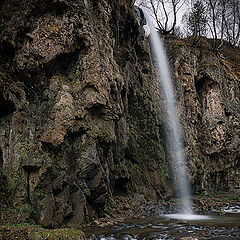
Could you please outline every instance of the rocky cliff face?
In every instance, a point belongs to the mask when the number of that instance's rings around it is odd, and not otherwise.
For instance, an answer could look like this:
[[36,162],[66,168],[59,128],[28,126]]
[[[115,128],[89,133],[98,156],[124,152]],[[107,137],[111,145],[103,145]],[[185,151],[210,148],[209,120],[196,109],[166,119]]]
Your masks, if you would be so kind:
[[191,47],[187,41],[182,41],[174,39],[169,39],[168,44],[168,50],[175,82],[176,92],[178,100],[178,113],[184,129],[186,150],[189,164],[190,174],[195,192],[206,192],[222,190],[224,191],[228,190],[240,192],[239,178],[240,170],[240,127],[239,123],[240,115],[240,84],[239,59],[234,56],[239,56],[240,50],[229,46],[222,49],[222,57],[217,56],[211,51],[210,42],[203,39],[202,47]]
[[[165,197],[170,193],[168,164],[165,155],[162,116],[159,112],[157,83],[154,76],[148,43],[136,21],[132,1],[84,0],[75,1],[65,0],[25,0],[20,3],[16,0],[4,0],[0,5],[0,170],[7,180],[11,202],[16,209],[25,212],[45,227],[76,226],[104,213],[106,206],[116,198],[123,195],[128,196],[137,193],[154,200]],[[230,67],[229,61],[218,58],[207,49],[194,49],[183,41],[168,39],[168,51],[174,75],[179,115],[184,128],[186,148],[191,178],[195,191],[232,190],[240,191],[239,134],[239,73]]]
[[27,1],[6,0],[1,3],[0,22],[0,47],[1,51],[0,62],[0,122],[0,163],[1,173],[6,177],[13,207],[25,211],[30,208],[29,215],[45,227],[68,226],[76,226],[104,212],[104,206],[118,196],[135,192],[156,200],[166,194],[167,186],[167,166],[159,133],[158,116],[153,103],[156,86],[153,76],[148,45],[138,28],[132,1],[83,0],[79,1],[57,0],[48,1],[44,0]]

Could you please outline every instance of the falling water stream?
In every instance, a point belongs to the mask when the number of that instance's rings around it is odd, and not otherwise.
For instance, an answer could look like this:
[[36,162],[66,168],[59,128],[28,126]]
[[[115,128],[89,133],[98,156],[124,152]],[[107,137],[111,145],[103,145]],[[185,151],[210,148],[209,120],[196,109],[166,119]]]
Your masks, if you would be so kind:
[[147,12],[143,10],[145,18],[150,29],[150,35],[151,47],[154,58],[156,73],[160,88],[162,89],[166,106],[166,117],[165,121],[167,126],[168,126],[167,139],[170,158],[170,162],[174,174],[175,182],[175,187],[182,202],[182,206],[181,213],[188,215],[192,215],[190,187],[186,171],[186,159],[184,150],[183,139],[181,128],[177,115],[175,99],[172,81],[170,74],[169,66],[167,56],[162,42],[158,33],[155,29]]

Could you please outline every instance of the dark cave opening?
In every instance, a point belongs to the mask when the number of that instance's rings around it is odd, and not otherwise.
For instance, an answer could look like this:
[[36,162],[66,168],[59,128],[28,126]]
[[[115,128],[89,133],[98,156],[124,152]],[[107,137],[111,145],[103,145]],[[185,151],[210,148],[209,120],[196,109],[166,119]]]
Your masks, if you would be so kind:
[[1,148],[0,149],[0,174],[2,172],[3,164],[3,152]]
[[135,98],[134,89],[131,87],[129,87],[128,98],[128,106],[134,106],[135,102],[136,104]]
[[0,92],[0,119],[5,117],[12,113],[16,110],[13,102],[9,100],[5,100],[2,94]]
[[115,181],[114,188],[114,192],[116,195],[120,195],[128,193],[127,192],[127,187],[128,179],[126,178],[121,177],[119,178]]
[[206,79],[207,78],[203,77],[199,79],[196,77],[194,78],[195,88],[197,93],[200,97],[205,81],[206,83]]
[[60,54],[55,58],[46,64],[45,64],[44,68],[45,68],[46,77],[50,79],[53,76],[60,73],[66,76],[68,75],[71,70],[71,68],[75,63],[77,60],[78,56],[78,52],[76,51],[77,52],[67,53],[62,53]]
[[10,43],[6,41],[3,41],[0,46],[0,50],[2,58],[6,60],[8,60],[13,59],[13,58],[15,55],[15,51],[14,46]]
[[6,1],[7,0],[2,0],[0,3],[0,10],[1,10]]
[[32,13],[32,15],[37,17],[45,14],[50,13],[55,15],[58,16],[62,15],[67,12],[69,8],[68,4],[64,1],[39,1],[37,5],[33,8]]
[[[17,72],[18,78],[18,82],[22,85],[20,85],[23,89],[25,93],[26,98],[30,104],[32,111],[32,106],[35,105],[35,107],[41,103],[44,97],[44,91],[48,88],[49,84],[49,81],[43,76],[43,72],[41,68],[41,70],[36,69],[34,70],[30,70],[26,72],[22,71]],[[19,95],[19,99],[21,98]]]
[[230,116],[232,115],[231,110],[225,107],[224,110],[225,116],[229,117]]
[[125,100],[127,95],[126,94],[126,90],[125,85],[121,91],[121,97],[123,101]]

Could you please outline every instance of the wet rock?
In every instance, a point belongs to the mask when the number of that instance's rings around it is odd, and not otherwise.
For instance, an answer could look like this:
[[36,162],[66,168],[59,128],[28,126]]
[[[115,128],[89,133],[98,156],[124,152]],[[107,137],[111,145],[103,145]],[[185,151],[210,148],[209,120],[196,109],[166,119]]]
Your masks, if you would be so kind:
[[99,227],[103,228],[109,225],[108,223],[103,223],[99,224]]
[[97,239],[95,234],[92,234],[90,238],[93,240]]
[[71,218],[68,223],[68,225],[72,227],[76,227],[83,223],[85,219],[86,205],[86,198],[82,190],[80,188],[78,191],[71,194],[71,198],[72,212]]
[[125,204],[124,207],[125,210],[127,210],[131,208],[129,204]]
[[55,225],[54,223],[54,218],[53,220],[54,215],[54,211],[55,203],[53,198],[51,194],[49,194],[45,197],[44,202],[44,207],[41,212],[40,223],[42,226],[49,227],[53,227],[51,226]]
[[223,209],[222,209],[217,213],[220,215],[225,215],[226,213],[227,212]]
[[198,240],[198,238],[192,237],[182,237],[181,240]]
[[176,222],[179,224],[187,224],[189,222],[185,220],[180,220]]
[[101,223],[97,220],[93,220],[95,221],[91,224],[98,225]]

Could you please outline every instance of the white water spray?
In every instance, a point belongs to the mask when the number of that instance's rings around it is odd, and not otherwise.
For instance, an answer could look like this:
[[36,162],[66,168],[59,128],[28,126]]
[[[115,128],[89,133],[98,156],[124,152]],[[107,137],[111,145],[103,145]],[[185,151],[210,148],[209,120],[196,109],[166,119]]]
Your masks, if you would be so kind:
[[171,160],[171,163],[175,179],[175,186],[179,196],[182,201],[182,213],[187,214],[192,214],[190,187],[186,172],[186,165],[184,147],[182,137],[181,127],[177,116],[176,109],[175,98],[173,89],[172,80],[170,74],[168,60],[161,40],[158,33],[155,29],[147,12],[143,10],[147,23],[150,29],[150,34],[151,46],[155,62],[156,73],[160,86],[163,91],[167,109],[166,112],[166,119],[165,119],[169,129],[167,134],[168,136],[169,152]]

